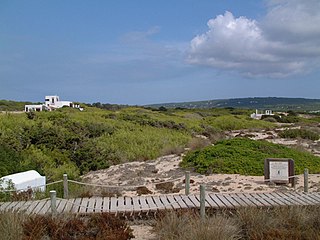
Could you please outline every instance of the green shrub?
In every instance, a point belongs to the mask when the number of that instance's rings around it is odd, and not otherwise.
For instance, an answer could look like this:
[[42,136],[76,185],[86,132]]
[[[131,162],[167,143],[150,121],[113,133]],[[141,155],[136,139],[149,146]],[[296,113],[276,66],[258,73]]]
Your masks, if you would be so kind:
[[311,130],[303,129],[287,129],[285,130],[280,132],[278,135],[283,138],[299,138],[313,140],[319,140],[320,136],[318,133],[310,131]]
[[198,173],[223,173],[232,174],[255,175],[263,175],[264,169],[264,159],[269,158],[292,158],[295,162],[295,174],[303,174],[304,168],[308,168],[311,173],[320,173],[320,157],[317,157],[307,152],[303,152],[280,145],[275,144],[264,141],[259,141],[243,138],[233,138],[235,139],[220,141],[214,146],[210,146],[200,150],[189,152],[183,159],[181,163],[181,167],[193,167]]

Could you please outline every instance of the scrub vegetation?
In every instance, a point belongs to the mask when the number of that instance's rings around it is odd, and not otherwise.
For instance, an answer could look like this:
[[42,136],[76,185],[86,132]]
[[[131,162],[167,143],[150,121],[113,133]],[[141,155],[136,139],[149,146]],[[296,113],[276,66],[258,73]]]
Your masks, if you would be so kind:
[[241,174],[244,175],[263,175],[264,167],[264,160],[267,158],[289,158],[294,159],[295,169],[295,174],[303,174],[304,168],[308,168],[311,173],[320,173],[320,157],[315,156],[309,152],[299,151],[295,149],[280,145],[267,142],[263,140],[258,141],[245,138],[234,138],[234,139],[219,141],[213,146],[209,146],[203,149],[190,152],[184,157],[181,165],[184,167],[193,167],[197,172],[210,174],[211,173]]
[[201,135],[208,137],[208,141],[213,142],[223,138],[223,131],[247,128],[274,128],[273,123],[249,119],[247,110],[223,109],[190,110],[182,109],[150,109],[134,107],[129,107],[112,110],[101,109],[93,107],[87,107],[83,113],[75,109],[65,108],[53,112],[11,113],[0,113],[0,177],[17,172],[33,169],[46,176],[48,181],[60,180],[63,173],[67,173],[70,179],[76,179],[82,174],[95,170],[106,168],[112,165],[135,160],[142,160],[153,159],[162,155],[183,152],[185,147],[202,145],[196,136]]
[[226,240],[233,240],[237,239],[241,240],[272,239],[304,239],[308,240],[319,239],[320,225],[319,226],[320,214],[319,206],[302,207],[296,206],[294,207],[279,207],[271,209],[247,208],[243,208],[233,212],[226,212],[216,213],[212,216],[210,216],[203,220],[200,219],[198,215],[192,212],[169,212],[165,214],[159,219],[155,225],[154,230],[160,240],[186,240],[190,239],[205,240],[217,239]]

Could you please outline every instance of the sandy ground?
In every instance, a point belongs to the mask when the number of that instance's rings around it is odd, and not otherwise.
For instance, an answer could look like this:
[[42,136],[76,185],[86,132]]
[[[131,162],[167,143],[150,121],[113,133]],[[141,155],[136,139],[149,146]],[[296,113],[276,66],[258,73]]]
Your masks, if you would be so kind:
[[[118,194],[125,196],[131,196],[143,194],[159,195],[164,193],[181,194],[185,193],[184,183],[185,175],[185,170],[178,167],[183,157],[175,155],[168,155],[157,159],[143,162],[132,162],[109,167],[110,168],[89,173],[83,177],[83,181],[91,183],[114,186]],[[286,185],[277,185],[265,183],[264,176],[248,176],[236,174],[220,174],[202,175],[191,171],[190,176],[190,193],[198,193],[200,184],[205,184],[207,192],[214,192],[218,193],[229,192],[241,193],[262,192],[268,192],[277,190],[288,191],[303,191],[303,175],[298,176],[296,187],[292,188],[290,184]],[[310,191],[320,191],[320,175],[309,175]],[[145,189],[141,194],[138,187]],[[147,194],[146,190],[150,191]]]

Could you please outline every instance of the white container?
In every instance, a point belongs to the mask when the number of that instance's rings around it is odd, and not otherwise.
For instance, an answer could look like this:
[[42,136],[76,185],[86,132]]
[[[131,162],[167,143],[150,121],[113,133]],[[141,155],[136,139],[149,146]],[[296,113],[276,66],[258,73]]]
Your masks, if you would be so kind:
[[3,180],[2,187],[5,188],[9,185],[7,183],[10,179],[14,185],[15,190],[27,190],[28,188],[32,188],[33,192],[35,190],[45,191],[46,178],[45,176],[41,176],[38,172],[34,170],[30,170],[30,171],[23,172],[5,176],[1,178]]

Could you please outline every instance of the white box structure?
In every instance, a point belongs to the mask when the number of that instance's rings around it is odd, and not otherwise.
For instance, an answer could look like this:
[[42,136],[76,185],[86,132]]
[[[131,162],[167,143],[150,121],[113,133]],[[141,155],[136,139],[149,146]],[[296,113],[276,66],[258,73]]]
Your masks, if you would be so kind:
[[45,176],[41,176],[38,172],[34,170],[29,170],[31,171],[22,172],[9,175],[5,176],[1,178],[3,181],[2,185],[3,189],[8,187],[8,181],[11,180],[11,181],[14,185],[14,189],[18,191],[25,190],[29,189],[27,188],[32,188],[33,192],[35,190],[45,191],[46,187],[45,185],[46,183],[46,178]]

